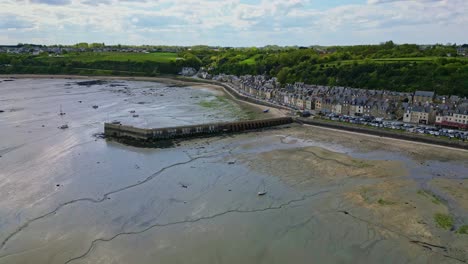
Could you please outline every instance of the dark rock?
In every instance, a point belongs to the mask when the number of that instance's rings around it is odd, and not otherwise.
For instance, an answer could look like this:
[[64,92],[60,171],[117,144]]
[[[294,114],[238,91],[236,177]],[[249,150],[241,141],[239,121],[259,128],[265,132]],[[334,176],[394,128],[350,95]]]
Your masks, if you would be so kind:
[[80,86],[85,86],[100,85],[104,84],[107,82],[100,80],[93,80],[89,81],[85,81],[77,82],[76,84]]
[[111,84],[108,86],[113,87],[123,87],[126,85],[120,84]]

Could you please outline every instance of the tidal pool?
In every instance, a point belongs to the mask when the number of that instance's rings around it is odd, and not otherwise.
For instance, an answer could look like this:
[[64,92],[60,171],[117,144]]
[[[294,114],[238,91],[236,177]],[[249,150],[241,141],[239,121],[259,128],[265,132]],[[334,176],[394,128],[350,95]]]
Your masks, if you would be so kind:
[[[462,263],[468,261],[468,235],[456,233],[461,227],[468,224],[466,201],[467,193],[468,152],[464,151],[346,133],[296,125],[263,131],[186,141],[174,148],[156,149],[130,147],[95,136],[103,130],[103,122],[115,120],[138,126],[158,127],[240,119],[249,117],[236,103],[224,100],[213,104],[220,92],[198,87],[172,87],[166,84],[150,82],[114,81],[89,86],[77,85],[78,80],[62,79],[46,80],[19,79],[0,83],[0,137],[0,263],[404,263]],[[434,214],[444,214],[453,217],[453,225],[447,230],[438,226]],[[69,124],[69,129],[58,129],[61,124]],[[262,197],[257,192],[267,192]]]

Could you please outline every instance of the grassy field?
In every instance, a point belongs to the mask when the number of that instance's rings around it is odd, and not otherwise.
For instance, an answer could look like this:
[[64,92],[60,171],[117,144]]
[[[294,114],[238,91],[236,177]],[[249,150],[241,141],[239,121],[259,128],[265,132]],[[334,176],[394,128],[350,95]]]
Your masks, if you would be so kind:
[[141,62],[148,61],[166,63],[173,61],[175,61],[177,57],[177,53],[135,53],[113,52],[104,52],[100,53],[84,52],[86,53],[70,54],[65,55],[58,57],[37,57],[37,59],[43,60],[58,61],[62,60],[71,61],[91,62],[100,61],[116,61],[120,62],[125,61],[129,61]]
[[256,59],[261,55],[258,54],[256,55],[255,55],[251,57],[240,62],[240,64],[254,65],[256,63]]

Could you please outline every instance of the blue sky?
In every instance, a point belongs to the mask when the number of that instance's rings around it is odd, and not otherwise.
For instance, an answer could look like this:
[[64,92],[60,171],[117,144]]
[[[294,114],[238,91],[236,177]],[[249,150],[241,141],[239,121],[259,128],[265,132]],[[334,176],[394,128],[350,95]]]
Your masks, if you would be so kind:
[[80,42],[103,42],[107,44],[199,45],[198,44],[229,46],[300,45],[340,45],[373,44],[391,40],[397,43],[468,43],[468,0],[288,0],[0,0],[0,44],[28,43],[49,44],[72,44]]

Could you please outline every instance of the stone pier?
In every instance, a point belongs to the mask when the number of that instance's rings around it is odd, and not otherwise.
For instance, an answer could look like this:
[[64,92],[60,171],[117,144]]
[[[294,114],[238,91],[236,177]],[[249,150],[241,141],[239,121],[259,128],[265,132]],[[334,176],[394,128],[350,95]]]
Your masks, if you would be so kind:
[[214,123],[195,125],[148,129],[118,124],[104,123],[104,132],[106,137],[125,138],[133,140],[150,141],[178,138],[186,138],[209,135],[213,134],[230,133],[246,131],[281,125],[293,123],[293,118],[289,117],[282,117],[278,118],[274,118],[255,120],[230,122]]

